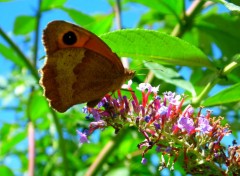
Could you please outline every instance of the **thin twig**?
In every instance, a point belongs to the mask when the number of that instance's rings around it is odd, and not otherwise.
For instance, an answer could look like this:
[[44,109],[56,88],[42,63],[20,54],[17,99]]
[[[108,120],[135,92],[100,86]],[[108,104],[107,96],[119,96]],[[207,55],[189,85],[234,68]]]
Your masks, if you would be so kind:
[[29,70],[37,82],[38,82],[39,78],[38,72],[37,71],[33,65],[29,60],[23,53],[19,48],[10,38],[0,27],[0,34],[10,46],[22,60],[25,64],[26,66]]

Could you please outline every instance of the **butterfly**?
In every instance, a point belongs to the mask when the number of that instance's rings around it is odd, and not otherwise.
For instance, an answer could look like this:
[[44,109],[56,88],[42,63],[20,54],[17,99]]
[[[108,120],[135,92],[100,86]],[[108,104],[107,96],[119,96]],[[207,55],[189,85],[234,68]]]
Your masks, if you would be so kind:
[[51,107],[60,112],[64,112],[74,105],[84,103],[86,102],[88,107],[94,107],[107,93],[116,91],[121,88],[122,84],[126,81],[133,78],[135,72],[124,68],[122,63],[118,56],[98,37],[94,34],[83,28],[74,24],[63,21],[51,21],[43,31],[43,45],[45,46],[46,58],[44,65],[40,71],[41,73],[40,85],[43,87],[45,96],[48,100]]

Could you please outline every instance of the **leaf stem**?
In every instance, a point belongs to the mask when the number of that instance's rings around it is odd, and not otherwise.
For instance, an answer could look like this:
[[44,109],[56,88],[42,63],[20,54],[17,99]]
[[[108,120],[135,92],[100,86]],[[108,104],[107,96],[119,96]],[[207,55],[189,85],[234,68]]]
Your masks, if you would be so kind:
[[240,62],[238,61],[232,61],[232,62],[225,66],[222,73],[223,75],[227,75],[229,73],[234,69],[235,69],[235,68],[240,66]]
[[192,100],[192,104],[198,106],[201,102],[207,95],[214,86],[219,82],[221,78],[226,77],[226,75],[230,73],[233,70],[238,67],[240,62],[238,60],[234,60],[236,61],[233,61],[224,67],[215,78],[211,80],[196,98],[195,96]]
[[215,78],[217,79],[213,79],[213,81],[210,81],[201,92],[197,97],[193,97],[192,100],[192,105],[199,106],[200,102],[205,98],[210,91],[216,84],[219,80],[219,78]]
[[176,25],[171,34],[173,36],[180,37],[188,30],[192,27],[192,24],[193,20],[195,17],[200,11],[206,2],[202,0],[195,0],[187,10],[185,14],[185,16],[184,14],[181,21],[183,21],[183,22]]

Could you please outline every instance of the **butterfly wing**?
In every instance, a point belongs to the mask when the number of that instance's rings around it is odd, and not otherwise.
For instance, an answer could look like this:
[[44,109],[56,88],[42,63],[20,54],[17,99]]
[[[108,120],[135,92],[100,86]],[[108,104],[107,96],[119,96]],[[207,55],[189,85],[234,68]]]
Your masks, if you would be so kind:
[[60,50],[49,56],[42,70],[42,75],[41,84],[44,88],[44,95],[48,98],[50,103],[52,107],[60,112],[64,112],[73,105],[86,102],[92,102],[100,99],[109,92],[114,91],[120,88],[125,78],[123,77],[124,73],[116,69],[114,64],[113,64],[103,56],[99,54],[83,48],[69,48]]
[[[115,53],[113,53],[106,43],[105,43],[98,37],[94,34],[90,32],[85,29],[71,23],[56,20],[49,23],[44,31],[43,38],[43,42],[45,46],[47,54],[54,52],[61,49],[68,48],[85,48],[95,52],[98,53],[103,56],[111,62],[113,62],[118,70],[124,70],[124,68],[121,62],[121,61]],[[66,45],[63,41],[62,39],[65,34],[70,31],[72,32],[76,35],[77,39],[77,40],[74,44],[70,45]]]
[[60,112],[64,112],[73,105],[81,103],[88,102],[88,106],[94,106],[106,93],[119,89],[125,81],[133,77],[134,72],[124,69],[124,68],[120,60],[102,40],[90,32],[76,25],[62,21],[54,21],[49,23],[43,34],[43,42],[45,46],[47,57],[44,67],[42,69],[42,76],[40,83],[44,89],[44,93],[53,108]]

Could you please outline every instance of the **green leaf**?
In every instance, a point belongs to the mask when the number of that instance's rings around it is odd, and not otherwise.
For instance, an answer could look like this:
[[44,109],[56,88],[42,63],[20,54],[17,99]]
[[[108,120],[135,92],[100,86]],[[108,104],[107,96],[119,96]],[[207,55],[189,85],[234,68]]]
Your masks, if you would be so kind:
[[228,56],[230,58],[237,53],[240,53],[239,40],[240,42],[240,34],[238,30],[236,29],[240,29],[240,17],[238,16],[231,16],[228,14],[220,14],[222,15],[216,14],[212,14],[202,17],[198,18],[196,25],[199,30],[203,32],[207,35],[214,40],[214,41],[222,51],[222,52],[224,56]]
[[230,87],[225,89],[222,91],[211,97],[210,97],[203,102],[203,105],[206,106],[212,106],[224,104],[229,103],[235,102],[239,102],[240,100],[240,92],[239,94],[240,87],[240,83],[236,84]]
[[0,166],[0,171],[1,175],[8,176],[14,176],[14,174],[11,169],[5,166]]
[[[19,143],[25,139],[26,139],[27,135],[27,131],[20,132],[16,132],[16,131],[15,127],[12,127],[11,132],[16,134],[12,135],[9,135],[9,139],[8,137],[7,142],[3,143],[2,142],[1,151],[1,155],[5,155],[6,154]],[[14,129],[14,133],[13,131]]]
[[29,100],[28,104],[27,109],[29,113],[28,113],[31,119],[35,119],[34,120],[40,117],[45,115],[45,113],[49,111],[49,108],[48,103],[47,103],[45,98],[41,92],[42,91],[36,91],[32,93],[29,99]]
[[193,86],[190,82],[183,79],[181,77],[176,71],[170,68],[165,67],[156,63],[145,62],[147,63],[143,64],[152,71],[156,77],[163,80],[167,83],[169,83],[175,85],[175,86],[183,88],[185,90],[189,91],[192,95],[193,97],[196,96],[196,93]]
[[69,8],[63,7],[59,9],[61,9],[67,13],[73,20],[75,22],[82,27],[83,27],[92,32],[98,35],[108,32],[112,26],[113,21],[114,17],[114,14],[106,15],[98,15],[93,17],[89,15],[83,13],[77,10]]
[[4,45],[0,43],[0,54],[7,59],[11,60],[12,62],[21,67],[25,66],[25,64],[22,59],[19,58],[17,54],[16,56],[16,52],[11,48],[7,47]]
[[115,52],[120,56],[130,57],[135,59],[142,60],[150,60],[159,64],[178,65],[207,67],[214,70],[216,69],[204,53],[199,49],[187,42],[176,37],[171,36],[166,34],[151,30],[135,29],[125,29],[127,30],[122,30],[108,33],[100,36],[112,49]]
[[228,2],[224,0],[211,0],[213,1],[221,3],[227,8],[231,11],[235,11],[239,13],[240,13],[240,7],[232,3]]
[[41,10],[44,11],[51,10],[51,9],[63,7],[63,5],[68,1],[66,0],[49,0],[51,1],[47,0],[43,0],[41,4]]
[[116,167],[110,170],[112,171],[108,172],[109,173],[105,175],[107,176],[118,175],[130,175],[130,172],[128,168],[121,166],[123,167],[117,167],[116,169]]
[[34,30],[36,26],[36,18],[32,16],[18,16],[15,21],[14,26],[14,31],[13,29],[14,34],[19,35],[25,35],[33,31],[34,31]]
[[183,3],[182,1],[170,0],[153,1],[145,0],[130,0],[133,2],[139,3],[145,5],[145,6],[151,8],[149,9],[156,10],[164,14],[173,14],[178,18],[177,16],[180,14],[183,8]]
[[109,31],[110,31],[111,28],[113,23],[114,18],[114,14],[109,14],[111,15],[103,15],[95,16],[95,22],[91,24],[86,26],[86,28],[93,32],[94,33],[98,35],[105,33]]
[[95,22],[95,19],[92,17],[77,10],[69,8],[63,7],[61,8],[59,8],[65,11],[76,23],[82,26],[84,26]]

